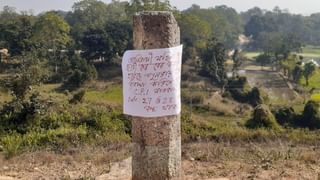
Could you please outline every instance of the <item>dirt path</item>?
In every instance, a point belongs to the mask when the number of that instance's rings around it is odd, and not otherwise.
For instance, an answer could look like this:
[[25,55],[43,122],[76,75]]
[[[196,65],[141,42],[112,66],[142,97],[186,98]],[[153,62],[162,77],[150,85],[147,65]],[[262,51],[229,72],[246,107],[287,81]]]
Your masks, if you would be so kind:
[[[243,144],[238,145],[207,143],[193,143],[183,145],[183,179],[187,180],[238,179],[297,179],[317,180],[320,172],[320,154],[319,147],[307,146],[294,147],[289,144]],[[76,152],[64,154],[57,154],[50,152],[45,152],[27,153],[9,160],[0,157],[0,180],[12,179],[35,180],[41,179],[45,180],[58,179],[78,180],[83,179],[110,180],[129,180],[131,177],[131,160],[128,148],[109,151],[104,149],[88,150],[80,150]]]

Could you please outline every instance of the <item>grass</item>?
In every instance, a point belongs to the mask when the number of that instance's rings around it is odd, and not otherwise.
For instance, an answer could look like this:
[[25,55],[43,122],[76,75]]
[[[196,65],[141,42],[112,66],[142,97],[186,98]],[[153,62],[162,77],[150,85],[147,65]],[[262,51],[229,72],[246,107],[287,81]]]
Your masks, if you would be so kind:
[[[309,78],[309,83],[308,87],[313,88],[320,88],[320,69],[317,69],[315,73]],[[300,84],[305,85],[306,85],[306,82],[304,77],[302,77],[300,81]]]
[[315,101],[320,102],[320,93],[315,93],[317,94],[313,94],[311,97],[311,99]]
[[258,52],[250,51],[252,52],[244,52],[244,56],[248,58],[249,59],[253,59],[260,55],[262,53]]
[[90,90],[89,89],[85,96],[85,100],[87,103],[94,104],[102,104],[117,105],[121,105],[122,103],[123,96],[122,95],[122,89],[121,85],[111,85],[113,86],[108,86],[106,90],[102,91]]
[[[302,48],[302,52],[300,53],[297,54],[300,55],[306,58],[320,58],[320,47],[314,46],[306,46]],[[248,59],[253,59],[258,56],[258,55],[262,53],[260,52],[255,51],[252,51],[248,52],[244,52],[245,57],[250,58]]]
[[314,46],[307,46],[302,48],[302,53],[298,53],[298,55],[302,55],[303,57],[312,58],[320,58],[320,47]]

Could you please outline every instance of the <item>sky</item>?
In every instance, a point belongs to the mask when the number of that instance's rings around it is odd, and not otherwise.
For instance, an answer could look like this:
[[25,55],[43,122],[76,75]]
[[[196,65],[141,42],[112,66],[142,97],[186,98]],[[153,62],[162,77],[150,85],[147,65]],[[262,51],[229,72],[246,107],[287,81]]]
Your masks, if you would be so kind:
[[[181,10],[183,10],[189,7],[193,4],[197,4],[204,8],[213,7],[219,5],[226,5],[235,9],[239,12],[246,11],[246,10],[256,6],[265,9],[272,10],[275,6],[279,6],[282,9],[288,9],[291,13],[307,15],[318,12],[320,12],[320,0],[170,0],[171,4]],[[0,0],[0,8],[7,5],[13,7],[15,7],[17,11],[26,11],[33,10],[34,13],[37,14],[44,11],[53,10],[62,10],[66,11],[71,10],[73,3],[80,0]],[[102,0],[105,2],[109,2],[112,0]]]

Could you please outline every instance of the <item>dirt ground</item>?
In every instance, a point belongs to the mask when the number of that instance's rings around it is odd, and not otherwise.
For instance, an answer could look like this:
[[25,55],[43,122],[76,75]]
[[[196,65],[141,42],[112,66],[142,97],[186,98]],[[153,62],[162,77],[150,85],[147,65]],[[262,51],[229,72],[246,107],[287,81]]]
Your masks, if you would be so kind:
[[[319,179],[320,167],[320,149],[316,146],[295,146],[291,144],[273,143],[232,145],[227,143],[192,143],[190,144],[184,144],[182,153],[183,161],[182,165],[183,173],[183,179],[189,180],[200,179],[268,179],[306,179],[315,180]],[[0,159],[0,179],[18,179],[31,180],[42,179],[46,180],[57,179],[73,179],[122,180],[130,179],[131,175],[131,167],[130,148],[117,146],[119,147],[91,149],[86,148],[59,153],[41,151],[41,152],[26,153],[8,160],[1,156]]]

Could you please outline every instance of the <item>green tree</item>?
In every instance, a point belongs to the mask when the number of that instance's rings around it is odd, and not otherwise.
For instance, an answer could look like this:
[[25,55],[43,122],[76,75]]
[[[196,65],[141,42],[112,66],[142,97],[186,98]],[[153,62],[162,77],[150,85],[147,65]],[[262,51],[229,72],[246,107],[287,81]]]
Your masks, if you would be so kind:
[[294,82],[298,83],[301,78],[302,78],[303,74],[303,68],[300,66],[302,65],[296,64],[293,70],[292,75],[294,77],[292,77],[294,81]]
[[260,64],[262,70],[263,66],[264,66],[268,64],[271,64],[273,61],[273,57],[265,53],[262,54],[261,54],[256,58],[256,62]]
[[14,9],[8,7],[4,7],[4,9],[0,14],[0,48],[7,48],[12,56],[18,55],[22,55],[25,51],[30,51],[32,48],[31,37],[33,33],[33,29],[32,27],[34,23],[35,18],[34,16],[23,13],[24,14],[17,14],[14,10]]
[[309,79],[311,75],[315,72],[316,68],[316,66],[311,62],[307,63],[304,65],[303,75],[305,78],[306,82],[306,86],[309,86]]
[[94,29],[101,28],[104,26],[108,19],[108,6],[104,2],[97,0],[83,0],[76,2],[72,7],[72,11],[68,13],[66,17],[66,21],[70,24],[71,28],[71,34],[75,42],[75,44],[77,48],[81,48],[81,39],[83,38],[84,34],[89,28]]
[[188,9],[182,12],[187,13],[196,16],[202,20],[207,22],[210,26],[211,32],[212,32],[211,37],[215,37],[218,41],[224,43],[224,45],[228,48],[234,48],[236,45],[238,41],[238,37],[242,32],[243,30],[241,20],[239,16],[235,10],[231,8],[224,6],[218,6],[214,8],[204,9],[200,8],[200,6],[196,5],[191,5],[193,6]]
[[70,29],[70,27],[66,21],[61,17],[55,13],[53,12],[49,12],[39,17],[34,27],[35,31],[33,35],[33,41],[36,45],[37,48],[44,48],[45,50],[52,49],[54,50],[66,48],[66,47],[71,41],[71,39],[69,35]]
[[232,55],[233,64],[232,71],[233,77],[235,77],[236,76],[239,69],[242,63],[242,59],[243,57],[241,55],[241,51],[240,53],[239,49],[235,49],[233,54]]
[[127,49],[131,46],[132,42],[132,28],[128,23],[124,22],[108,22],[104,28],[90,29],[86,32],[84,34],[82,41],[83,46],[85,51],[84,56],[85,58],[90,60],[94,59],[103,58],[108,62],[112,62],[115,58],[121,56],[124,52]]
[[255,15],[256,16],[252,16],[251,18],[245,26],[245,30],[244,32],[246,36],[252,36],[252,37],[254,40],[258,38],[259,34],[262,32],[272,32],[277,31],[278,28],[273,17],[269,17],[265,16]]
[[170,5],[170,1],[168,0],[131,0],[129,4],[127,5],[126,10],[128,16],[130,17],[135,13],[143,11],[171,11],[175,9]]
[[189,59],[195,59],[201,49],[205,48],[207,41],[210,37],[212,33],[211,30],[209,23],[203,20],[202,20],[198,17],[188,13],[181,13],[183,14],[177,16],[177,20],[179,24],[181,31],[181,38],[182,42],[184,45],[184,57],[183,55],[184,61],[185,61]]
[[89,82],[97,78],[97,74],[96,70],[94,66],[90,64],[88,64],[88,62],[79,55],[74,55],[70,57],[71,63],[71,67],[72,71],[70,71],[68,76],[65,82],[64,81],[60,89],[75,90],[79,88],[87,82]]
[[320,128],[320,107],[319,103],[312,101],[308,101],[304,108],[304,109],[301,122],[303,126],[308,127],[311,129],[316,129]]
[[222,90],[224,90],[224,86],[226,85],[226,77],[225,64],[226,58],[225,49],[224,45],[213,38],[209,41],[206,49],[204,49],[202,53],[203,67],[202,67],[204,71],[210,77],[221,86]]

